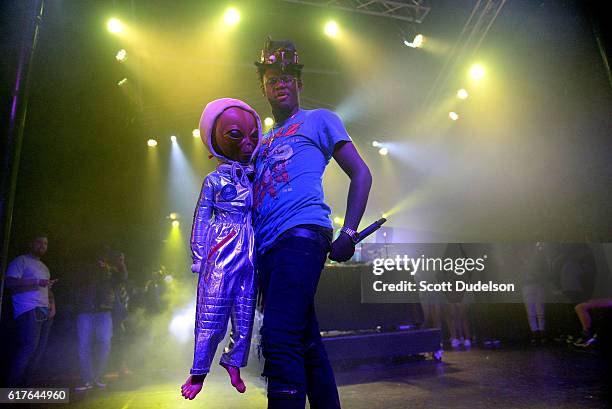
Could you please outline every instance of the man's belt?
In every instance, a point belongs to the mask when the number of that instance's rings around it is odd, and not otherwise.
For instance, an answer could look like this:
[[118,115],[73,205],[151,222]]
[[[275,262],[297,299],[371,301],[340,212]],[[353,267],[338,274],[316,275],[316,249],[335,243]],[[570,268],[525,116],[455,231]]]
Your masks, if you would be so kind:
[[282,240],[286,238],[295,237],[305,238],[319,242],[320,244],[327,248],[327,251],[329,251],[330,241],[324,234],[307,228],[301,227],[296,226],[287,230],[280,235],[277,240],[278,241]]

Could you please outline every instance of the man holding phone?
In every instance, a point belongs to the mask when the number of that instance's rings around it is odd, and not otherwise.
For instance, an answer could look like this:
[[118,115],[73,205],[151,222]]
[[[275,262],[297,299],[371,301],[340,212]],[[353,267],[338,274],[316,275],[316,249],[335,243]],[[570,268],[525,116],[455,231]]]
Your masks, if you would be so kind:
[[16,257],[9,265],[6,274],[6,287],[11,291],[17,332],[17,347],[10,370],[8,382],[10,387],[26,386],[31,383],[31,379],[45,350],[48,337],[55,313],[55,304],[51,287],[58,281],[50,278],[50,272],[46,265],[41,261],[41,257],[45,255],[48,247],[47,234],[39,233],[32,237],[29,253]]

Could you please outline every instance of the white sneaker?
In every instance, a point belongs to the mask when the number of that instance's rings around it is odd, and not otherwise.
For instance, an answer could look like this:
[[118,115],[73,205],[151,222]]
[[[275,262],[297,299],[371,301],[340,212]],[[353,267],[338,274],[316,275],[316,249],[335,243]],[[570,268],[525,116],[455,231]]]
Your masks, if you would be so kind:
[[452,338],[451,341],[451,347],[454,349],[459,348],[460,344],[461,346],[461,342],[460,340],[456,338]]
[[75,391],[77,392],[81,392],[92,389],[93,387],[93,386],[90,382],[86,382],[85,384],[75,387]]
[[99,388],[103,389],[106,388],[107,384],[103,382],[100,380],[96,380],[95,383],[95,385]]
[[463,342],[463,346],[467,349],[471,348],[472,344],[470,340],[471,339],[465,339]]
[[597,344],[597,334],[592,335],[594,336],[589,337],[585,337],[585,339],[580,338],[580,339],[573,344],[574,346],[583,348],[587,348],[593,346],[596,342]]

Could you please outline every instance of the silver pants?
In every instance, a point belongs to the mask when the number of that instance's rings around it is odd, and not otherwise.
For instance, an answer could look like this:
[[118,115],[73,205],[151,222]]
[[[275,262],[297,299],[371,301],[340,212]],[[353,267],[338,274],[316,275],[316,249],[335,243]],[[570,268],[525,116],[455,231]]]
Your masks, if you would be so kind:
[[239,270],[223,270],[203,267],[199,277],[196,316],[194,358],[190,374],[199,375],[208,373],[218,344],[223,340],[227,330],[228,319],[231,323],[231,330],[228,343],[220,359],[220,363],[238,367],[243,367],[247,365],[252,333],[252,328],[256,299],[254,272],[251,264],[251,269],[246,266]]

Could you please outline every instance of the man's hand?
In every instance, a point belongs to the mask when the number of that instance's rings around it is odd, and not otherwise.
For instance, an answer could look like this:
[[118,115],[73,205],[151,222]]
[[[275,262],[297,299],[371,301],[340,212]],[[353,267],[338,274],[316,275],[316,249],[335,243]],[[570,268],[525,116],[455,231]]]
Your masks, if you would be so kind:
[[38,279],[37,281],[37,285],[40,287],[46,287],[50,288],[59,280],[57,279],[50,280],[44,279]]
[[191,271],[194,273],[199,273],[201,268],[201,262],[194,262],[191,267]]
[[331,260],[339,262],[344,262],[348,260],[354,255],[355,247],[349,236],[344,233],[340,233],[337,239],[332,243],[329,258]]

